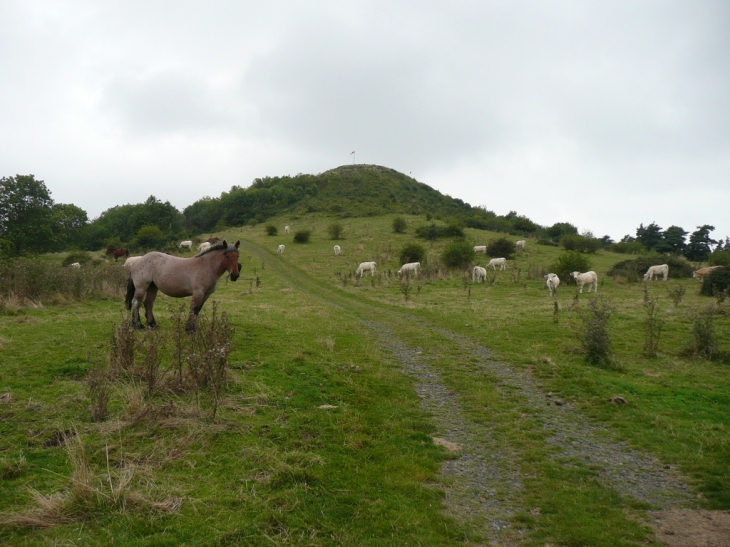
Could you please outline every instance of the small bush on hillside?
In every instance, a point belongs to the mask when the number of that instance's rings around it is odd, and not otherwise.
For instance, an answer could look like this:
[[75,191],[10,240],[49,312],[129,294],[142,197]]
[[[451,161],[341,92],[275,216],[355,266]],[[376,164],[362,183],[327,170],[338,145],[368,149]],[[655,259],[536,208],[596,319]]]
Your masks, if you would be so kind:
[[515,243],[506,238],[501,238],[491,241],[487,246],[487,255],[494,258],[498,258],[502,257],[509,259],[513,258],[516,251]]
[[621,241],[623,242],[614,243],[609,246],[610,251],[622,254],[644,254],[646,251],[646,249],[642,243],[638,241],[629,242],[625,242]]
[[393,232],[398,233],[405,233],[407,228],[407,224],[406,220],[402,217],[399,216],[394,218],[392,222],[392,226]]
[[615,308],[611,306],[600,297],[590,301],[589,310],[581,314],[583,322],[583,327],[577,331],[577,336],[582,346],[587,363],[597,366],[605,366],[611,368],[613,350],[611,337],[608,328],[608,322]]
[[73,263],[86,264],[92,261],[92,257],[88,252],[84,251],[73,251],[63,260],[62,264],[64,267],[69,265]]
[[708,296],[713,296],[717,293],[730,289],[730,267],[721,267],[713,271],[703,279],[702,286],[700,292],[701,295]]
[[310,239],[311,234],[311,230],[300,230],[295,233],[293,239],[295,243],[308,243]]
[[163,231],[158,226],[152,225],[147,225],[140,228],[135,239],[131,244],[135,247],[141,247],[145,249],[162,247],[166,241],[166,237]]
[[601,248],[602,245],[601,240],[595,238],[587,237],[576,234],[567,234],[561,237],[560,243],[566,250],[571,251],[573,250],[588,253],[594,253]]
[[341,223],[337,222],[333,222],[328,226],[327,230],[329,235],[332,240],[337,240],[341,239],[344,231],[344,227]]
[[278,235],[278,228],[273,225],[269,224],[265,226],[265,231],[268,236],[274,236]]
[[584,254],[578,251],[567,251],[559,256],[555,262],[550,267],[550,272],[557,274],[561,281],[567,283],[573,283],[575,282],[569,274],[574,271],[586,272],[591,270],[592,266],[590,259]]
[[445,265],[450,268],[468,268],[475,259],[475,253],[472,245],[464,241],[454,241],[448,244],[447,244],[442,254],[442,260]]
[[460,238],[466,237],[462,227],[454,222],[446,226],[438,226],[433,223],[431,224],[417,227],[415,231],[417,237],[430,240],[436,240],[443,237]]
[[682,257],[672,256],[665,256],[654,254],[640,257],[619,262],[610,268],[607,273],[610,277],[622,277],[630,282],[642,280],[645,273],[651,266],[666,263],[669,267],[669,277],[674,278],[683,278],[692,277],[694,269],[691,263]]
[[423,262],[426,255],[426,249],[422,246],[416,243],[412,243],[404,246],[399,255],[400,265],[415,262]]
[[710,256],[708,260],[709,264],[712,266],[718,265],[723,266],[730,266],[730,250],[715,250]]

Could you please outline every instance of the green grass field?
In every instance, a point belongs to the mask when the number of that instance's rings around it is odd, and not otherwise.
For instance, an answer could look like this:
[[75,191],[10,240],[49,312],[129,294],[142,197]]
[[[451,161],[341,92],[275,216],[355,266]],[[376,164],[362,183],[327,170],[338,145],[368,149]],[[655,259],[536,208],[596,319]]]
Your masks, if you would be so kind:
[[[617,283],[605,273],[625,256],[602,251],[591,257],[599,279],[598,295],[615,307],[609,325],[614,354],[611,368],[586,365],[577,336],[594,295],[583,293],[576,302],[574,285],[560,285],[558,317],[541,275],[562,251],[527,239],[527,249],[490,283],[471,284],[459,273],[437,268],[444,242],[428,243],[423,276],[414,279],[407,299],[396,275],[398,253],[424,219],[409,216],[406,234],[391,233],[392,216],[343,219],[344,239],[332,242],[327,235],[328,217],[277,218],[280,236],[266,236],[263,225],[229,229],[219,234],[230,242],[241,239],[242,277],[235,283],[222,278],[213,299],[235,330],[227,390],[214,420],[209,399],[167,389],[147,397],[143,380],[132,374],[113,383],[108,419],[92,423],[87,378],[91,369],[109,364],[112,333],[126,315],[121,297],[13,307],[0,317],[0,392],[13,394],[0,404],[0,511],[6,524],[0,528],[0,541],[10,545],[444,545],[484,543],[534,545],[656,545],[645,512],[672,506],[730,509],[730,417],[729,304],[699,296],[699,284],[690,278],[649,284],[649,297],[656,297],[664,324],[657,357],[644,356],[646,308],[643,283]],[[533,404],[536,392],[545,407],[591,425],[600,443],[630,447],[681,474],[691,487],[687,497],[665,503],[635,498],[603,475],[601,459],[586,460],[557,445],[544,410]],[[466,513],[451,494],[469,480],[440,470],[467,458],[467,452],[452,452],[432,441],[449,433],[439,409],[422,403],[419,392],[443,388],[448,414],[489,447],[489,461],[495,470],[492,498],[480,504],[491,511]],[[695,316],[713,305],[714,328],[720,344],[713,361],[688,356]],[[180,301],[160,296],[155,307],[161,336],[170,333]],[[349,278],[360,261],[378,261],[376,277]],[[468,240],[480,245],[499,235],[467,229]],[[676,310],[667,289],[680,284],[688,289]],[[67,430],[79,433],[64,446],[53,446],[54,435]],[[295,244],[292,236],[297,229],[313,230],[309,244]],[[434,383],[429,386],[417,366],[430,374]],[[333,244],[342,246],[342,256],[334,256]],[[284,255],[275,254],[278,244],[286,244]],[[282,234],[284,223],[292,226],[292,234]],[[626,404],[609,402],[619,396]]]

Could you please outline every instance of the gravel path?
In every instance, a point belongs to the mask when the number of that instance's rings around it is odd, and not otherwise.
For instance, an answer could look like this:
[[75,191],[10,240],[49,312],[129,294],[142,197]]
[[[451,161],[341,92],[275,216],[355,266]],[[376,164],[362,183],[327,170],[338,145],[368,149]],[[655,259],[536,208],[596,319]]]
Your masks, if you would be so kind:
[[[487,426],[474,422],[465,416],[457,394],[450,391],[419,348],[410,347],[400,340],[388,326],[369,320],[366,325],[376,334],[381,345],[387,349],[403,364],[405,371],[417,380],[417,392],[422,402],[422,407],[432,415],[440,436],[450,442],[459,445],[458,456],[443,465],[442,472],[448,513],[457,520],[477,527],[492,545],[512,545],[519,541],[519,531],[510,530],[509,517],[517,511],[515,496],[522,487],[521,476],[512,463],[518,461],[518,454],[505,452],[503,447],[497,450],[493,431]],[[491,351],[462,335],[418,321],[424,327],[456,343],[467,358],[476,357],[485,374],[494,378],[499,389],[519,394],[524,400],[520,403],[531,407],[545,430],[549,432],[549,444],[559,448],[554,458],[577,458],[595,468],[600,481],[620,494],[665,509],[692,505],[695,499],[687,481],[674,470],[667,468],[652,456],[636,450],[624,442],[613,442],[607,429],[590,423],[569,404],[546,396],[545,390],[531,377],[496,359]]]

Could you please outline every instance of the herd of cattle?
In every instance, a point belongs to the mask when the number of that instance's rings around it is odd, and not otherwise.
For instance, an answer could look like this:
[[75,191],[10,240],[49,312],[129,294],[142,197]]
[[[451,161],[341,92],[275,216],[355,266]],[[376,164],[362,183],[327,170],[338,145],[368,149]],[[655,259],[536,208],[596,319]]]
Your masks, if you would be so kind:
[[[507,263],[506,257],[492,258],[484,267],[476,265],[472,271],[472,281],[479,283],[485,282],[487,278],[487,268],[505,270]],[[582,272],[575,271],[569,274],[575,280],[578,287],[578,292],[582,293],[584,285],[588,285],[588,292],[597,292],[598,277],[594,271]],[[664,281],[668,280],[669,268],[667,264],[651,266],[643,276],[645,281],[653,281],[661,276]],[[397,276],[408,275],[417,276],[421,267],[420,262],[404,263],[397,272]],[[377,264],[373,261],[360,263],[355,272],[356,277],[361,277],[367,272],[374,276]],[[549,273],[544,276],[547,288],[553,296],[560,283],[558,275],[554,273]],[[720,266],[712,266],[694,270],[693,277],[697,279],[702,279]],[[198,251],[202,252],[208,250],[212,244],[221,240],[216,237],[212,237],[198,245]],[[119,256],[128,256],[128,249],[109,249],[106,254],[114,254],[115,260]],[[134,262],[138,260],[140,256],[127,257],[124,268],[129,269]],[[190,239],[179,243],[179,248],[187,247],[191,251],[194,245]],[[522,240],[515,242],[515,247],[525,250],[527,241]],[[482,252],[486,254],[487,246],[474,246],[473,250],[477,253]],[[334,255],[339,256],[342,251],[340,245],[334,245]],[[285,245],[279,244],[277,250],[277,254],[283,254],[285,250]],[[81,268],[80,263],[76,262],[68,265],[73,268]],[[285,233],[290,233],[290,226],[286,225]]]

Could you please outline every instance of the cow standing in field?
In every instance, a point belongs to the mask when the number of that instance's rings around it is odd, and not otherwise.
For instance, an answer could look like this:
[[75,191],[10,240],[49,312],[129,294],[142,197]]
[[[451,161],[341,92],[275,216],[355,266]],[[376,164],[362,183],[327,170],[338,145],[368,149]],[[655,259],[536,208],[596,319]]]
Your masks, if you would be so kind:
[[712,267],[707,267],[699,269],[693,272],[693,278],[701,280],[708,275],[713,271],[716,269],[720,268],[722,266],[710,266]]
[[559,277],[553,273],[549,273],[544,276],[546,280],[546,285],[550,292],[550,296],[554,296],[560,283]]
[[486,254],[487,250],[487,247],[485,246],[474,246],[473,249],[475,253],[482,252]]
[[487,265],[488,269],[490,267],[494,270],[496,271],[498,265],[500,270],[505,270],[506,268],[506,258],[493,258],[495,259],[491,259]]
[[593,271],[582,273],[575,271],[569,275],[575,279],[579,289],[578,293],[582,293],[583,287],[585,284],[589,284],[588,292],[590,293],[592,287],[594,293],[597,293],[597,274]]
[[472,271],[472,281],[480,283],[486,281],[487,272],[486,269],[480,266],[475,266]]
[[278,254],[283,254],[285,249],[285,245],[282,244],[278,246],[277,251]]
[[669,268],[667,264],[663,264],[661,265],[655,265],[650,267],[644,275],[644,279],[645,281],[649,280],[653,281],[655,277],[662,276],[664,281],[667,281],[668,276]]
[[365,271],[370,271],[372,278],[376,270],[376,262],[364,262],[359,265],[355,273],[356,277],[362,277]]
[[341,247],[338,245],[334,245],[334,252],[336,256],[339,256],[341,253]]

